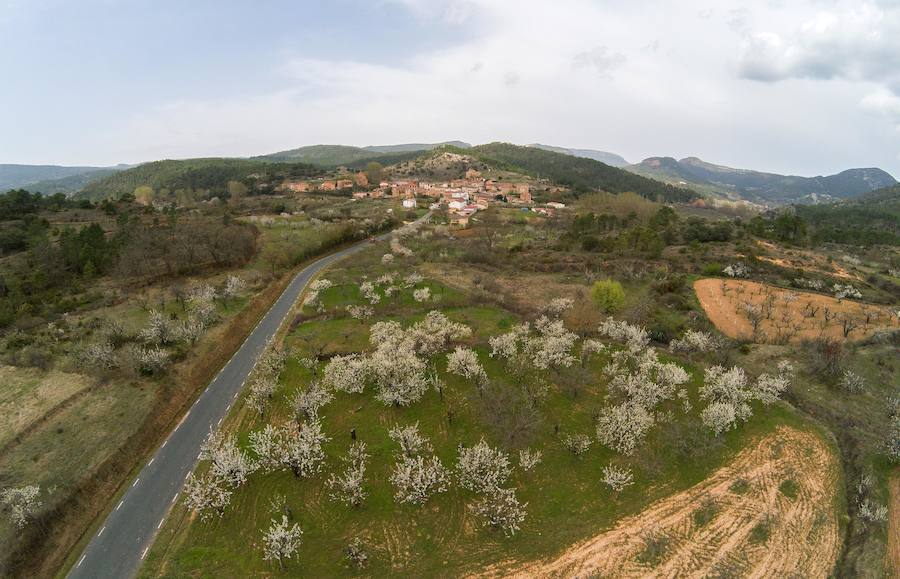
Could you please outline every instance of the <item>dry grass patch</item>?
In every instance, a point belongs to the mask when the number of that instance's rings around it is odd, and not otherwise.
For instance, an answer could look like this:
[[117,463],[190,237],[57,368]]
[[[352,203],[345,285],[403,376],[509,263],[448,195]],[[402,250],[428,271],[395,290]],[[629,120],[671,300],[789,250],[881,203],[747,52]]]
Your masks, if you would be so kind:
[[52,371],[46,372],[31,368],[20,368],[9,366],[0,366],[0,427],[0,448],[5,447],[9,442],[36,422],[49,411],[67,399],[89,387],[92,381],[89,377],[79,374]]
[[[816,433],[780,426],[775,432],[740,452],[734,460],[694,487],[656,502],[638,514],[620,521],[615,527],[569,548],[556,558],[518,566],[507,564],[488,570],[488,576],[535,577],[698,577],[721,576],[784,577],[792,576],[823,577],[830,575],[837,559],[841,544],[836,507],[839,490],[839,464],[832,451]],[[780,488],[789,480],[796,496],[787,496]]]
[[723,333],[732,338],[751,339],[757,342],[778,343],[798,342],[805,339],[825,338],[858,340],[884,329],[900,328],[900,320],[890,308],[847,300],[840,300],[821,294],[789,290],[750,281],[710,278],[695,281],[694,288],[699,300],[710,321]]

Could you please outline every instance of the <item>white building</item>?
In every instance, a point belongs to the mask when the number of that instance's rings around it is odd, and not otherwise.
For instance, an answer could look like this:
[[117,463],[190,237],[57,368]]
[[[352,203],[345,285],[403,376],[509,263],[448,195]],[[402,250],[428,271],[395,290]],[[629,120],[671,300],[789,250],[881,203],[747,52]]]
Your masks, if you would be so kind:
[[402,202],[403,208],[412,209],[417,207],[416,199],[412,198],[406,198],[402,200]]

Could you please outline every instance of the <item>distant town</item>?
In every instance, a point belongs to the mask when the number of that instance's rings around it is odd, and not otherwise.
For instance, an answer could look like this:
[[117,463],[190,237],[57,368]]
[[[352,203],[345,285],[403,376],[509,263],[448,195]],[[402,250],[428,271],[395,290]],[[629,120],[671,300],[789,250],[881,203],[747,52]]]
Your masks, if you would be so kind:
[[[480,210],[487,209],[491,203],[506,203],[520,205],[524,209],[551,216],[555,210],[565,208],[563,203],[553,201],[537,206],[532,198],[531,185],[526,182],[514,182],[484,178],[477,169],[468,169],[463,178],[435,182],[411,179],[383,180],[378,182],[377,186],[370,182],[366,172],[361,172],[332,179],[286,181],[283,189],[296,193],[328,192],[346,190],[351,191],[354,199],[376,199],[387,198],[402,199],[403,208],[414,209],[418,204],[417,198],[431,198],[430,208],[435,209],[445,206],[450,216],[450,224],[463,228],[468,227],[470,218]],[[555,187],[550,190],[558,192],[563,188]]]

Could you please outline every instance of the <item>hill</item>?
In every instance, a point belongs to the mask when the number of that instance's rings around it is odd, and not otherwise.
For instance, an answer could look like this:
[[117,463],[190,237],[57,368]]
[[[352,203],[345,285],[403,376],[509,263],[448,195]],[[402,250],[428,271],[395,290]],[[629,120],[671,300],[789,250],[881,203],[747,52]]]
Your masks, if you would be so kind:
[[554,152],[592,159],[614,167],[624,167],[629,165],[628,161],[617,154],[604,151],[589,149],[574,149],[533,143],[528,146]]
[[198,192],[219,196],[227,194],[229,181],[240,182],[251,191],[265,191],[277,185],[286,178],[312,177],[320,173],[320,169],[306,163],[274,163],[257,160],[218,158],[204,158],[206,159],[165,160],[148,163],[114,174],[88,184],[78,193],[79,197],[96,200],[134,192],[138,187],[147,186],[156,191],[164,189],[174,192],[179,190]]
[[426,151],[434,149],[443,146],[451,146],[459,148],[468,148],[473,145],[462,141],[448,141],[439,143],[414,143],[391,145],[365,146],[364,150],[380,153],[396,153],[403,152]]
[[85,166],[34,165],[12,164],[0,164],[0,190],[4,190],[23,187],[28,187],[34,184],[77,176],[99,171],[114,171],[118,168],[109,168]]
[[512,170],[540,178],[545,178],[555,183],[571,188],[576,194],[598,190],[614,193],[633,192],[650,199],[661,199],[667,202],[686,202],[699,197],[694,191],[630,173],[626,171],[592,159],[584,158],[528,146],[519,146],[506,143],[491,143],[457,151],[499,168]]
[[421,152],[428,151],[443,146],[450,146],[462,148],[467,148],[471,146],[461,141],[450,141],[445,143],[423,144],[406,144],[360,147],[341,145],[312,145],[256,157],[254,159],[281,162],[290,161],[307,163],[323,167],[350,166],[360,166],[371,161],[377,161],[383,164],[390,164],[418,156]]
[[796,214],[813,227],[813,239],[818,242],[824,241],[868,246],[873,244],[900,245],[900,184],[867,193],[857,198],[836,203],[813,205],[796,205]]
[[689,186],[711,194],[763,203],[817,203],[854,197],[873,190],[894,185],[897,181],[890,175],[879,168],[862,168],[850,169],[834,175],[811,177],[791,176],[734,168],[708,163],[696,157],[690,157],[679,160],[669,157],[651,157],[637,164],[626,167],[629,172],[675,184]]
[[115,168],[99,169],[73,175],[57,179],[44,180],[25,186],[28,190],[46,195],[52,195],[58,193],[62,193],[67,195],[76,193],[82,190],[89,184],[119,172],[126,168]]

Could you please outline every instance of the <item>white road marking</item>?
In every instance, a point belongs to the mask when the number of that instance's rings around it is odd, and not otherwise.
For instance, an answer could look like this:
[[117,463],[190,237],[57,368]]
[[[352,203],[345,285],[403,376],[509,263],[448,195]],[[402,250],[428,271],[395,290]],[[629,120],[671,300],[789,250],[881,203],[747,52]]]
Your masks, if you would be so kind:
[[102,527],[100,531],[99,531],[97,535],[98,537],[102,535],[105,530],[106,526],[105,526],[103,527]]
[[121,507],[124,502],[124,498],[117,506],[115,510],[117,511]]
[[168,442],[168,439],[166,439],[162,445],[161,448],[164,448]]
[[165,517],[163,517],[160,521],[157,527],[157,529],[160,529],[165,520]]
[[132,487],[133,487],[137,485],[140,479],[138,477],[133,483]]
[[85,555],[83,555],[76,566],[76,568],[80,566],[83,561],[84,561],[86,557],[86,553]]
[[143,560],[145,557],[149,549],[149,545],[147,548],[145,548],[141,556],[141,560]]
[[178,494],[180,493],[176,493],[173,497],[171,503],[174,503],[178,497]]
[[223,419],[221,417],[218,421],[217,426],[220,426],[222,422]]
[[152,464],[155,459],[155,457],[154,457],[149,461],[147,466],[153,465]]

